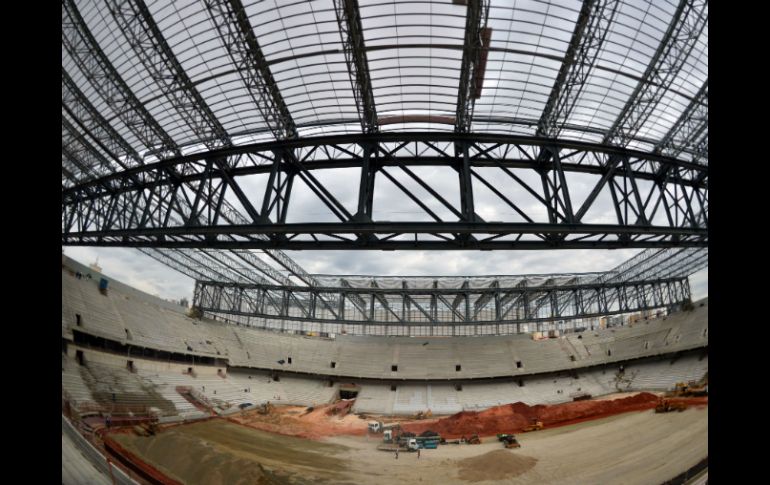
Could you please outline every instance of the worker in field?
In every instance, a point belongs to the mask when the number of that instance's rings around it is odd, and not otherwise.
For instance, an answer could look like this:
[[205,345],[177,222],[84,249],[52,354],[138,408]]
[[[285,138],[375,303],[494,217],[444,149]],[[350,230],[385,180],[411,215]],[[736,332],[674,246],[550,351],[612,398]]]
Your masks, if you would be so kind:
[[398,448],[396,448],[395,453],[395,459],[398,459],[398,452],[399,452]]
[[417,451],[417,457],[419,460],[420,456],[420,448],[418,448]]

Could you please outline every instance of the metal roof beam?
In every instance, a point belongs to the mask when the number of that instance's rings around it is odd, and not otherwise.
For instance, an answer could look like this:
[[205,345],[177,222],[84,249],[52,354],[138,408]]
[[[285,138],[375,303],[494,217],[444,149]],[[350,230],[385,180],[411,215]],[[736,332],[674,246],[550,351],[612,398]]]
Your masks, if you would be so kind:
[[221,268],[211,264],[211,261],[204,258],[193,258],[186,252],[175,250],[156,248],[138,248],[138,250],[167,266],[183,274],[196,280],[200,280],[203,277],[211,277],[216,275],[224,281],[235,283],[240,281],[231,277],[233,275],[220,272]]
[[[77,159],[77,167],[88,177],[97,179],[112,173],[109,161],[85,139],[81,133],[70,123],[66,117],[62,116],[61,120],[62,126],[62,149],[67,151],[75,156],[73,162]],[[79,173],[77,178],[81,179],[80,175]]]
[[357,0],[334,0],[335,9],[342,38],[343,49],[351,81],[353,91],[362,127],[363,133],[375,133],[379,131],[378,120],[369,71],[359,6]]
[[77,86],[62,66],[62,107],[71,117],[94,137],[99,143],[104,145],[106,151],[114,155],[114,161],[125,169],[145,163],[141,157],[127,141],[119,134],[93,105]]
[[543,112],[539,120],[536,135],[554,138],[558,136],[575,105],[596,61],[620,2],[616,0],[584,0],[569,46]]
[[455,122],[455,131],[463,133],[470,132],[474,106],[483,82],[483,69],[485,62],[482,58],[483,51],[489,45],[489,36],[486,37],[486,46],[483,36],[486,30],[489,11],[489,0],[468,0],[467,7],[465,34],[458,92]]
[[[450,308],[449,299],[461,290],[455,289],[422,289],[414,291],[402,288],[385,289],[379,288],[315,287],[287,287],[209,280],[197,280],[194,305],[207,312],[243,315],[269,319],[338,324],[389,326],[431,326],[433,335],[452,330],[452,326],[499,323],[527,323],[586,318],[658,308],[687,301],[689,297],[687,278],[657,278],[605,284],[574,284],[547,286],[532,288],[487,288],[477,290],[494,295],[503,292],[515,294],[518,301],[504,312],[496,312],[494,316],[467,314],[455,311],[440,316],[425,309],[420,301],[439,301]],[[301,316],[288,315],[284,305],[273,305],[276,311],[269,308],[247,310],[233,309],[231,303],[242,295],[252,295],[251,299],[258,300],[260,295],[268,295],[272,292],[293,295],[302,301],[311,301],[322,293],[337,295],[340,302],[343,297],[354,302],[353,294],[359,295],[362,302],[376,294],[387,300],[388,296],[401,299],[404,310],[404,318],[398,317],[395,322],[387,318],[386,313],[378,313],[374,319],[360,319],[354,312],[331,315],[314,307]],[[652,299],[643,297],[653,289],[660,297]],[[596,295],[596,300],[586,301],[586,295]],[[549,309],[548,314],[541,316],[537,314],[543,309]],[[353,333],[367,333],[366,327],[359,331],[354,329]],[[451,327],[442,330],[434,325]]]
[[261,260],[253,252],[246,250],[232,250],[231,253],[255,269],[282,285],[292,285],[293,283],[290,278],[286,277],[269,265]]
[[212,21],[216,27],[235,67],[243,80],[257,107],[262,114],[268,126],[277,139],[289,139],[297,137],[297,130],[288,108],[279,90],[257,40],[247,14],[240,0],[204,0]]
[[674,80],[685,64],[707,22],[707,0],[681,0],[664,37],[652,58],[643,76],[611,128],[605,135],[603,143],[621,146],[626,146],[647,120]]
[[[62,43],[73,59],[90,81],[94,88],[119,117],[148,148],[159,147],[153,150],[157,158],[164,158],[168,155],[181,155],[179,148],[136,97],[109,61],[93,37],[72,0],[64,0],[62,6]],[[284,253],[269,249],[265,252],[307,284],[312,284],[312,280],[303,269]],[[242,222],[246,219],[226,201],[222,201],[224,206],[223,217],[233,217],[232,222]]]
[[108,105],[147,148],[151,153],[159,158],[164,158],[169,155],[181,155],[179,147],[152,116],[134,94],[101,49],[81,16],[73,0],[63,0],[62,5],[62,42],[66,50],[95,89],[102,97]]
[[667,156],[676,157],[684,151],[693,152],[693,159],[708,159],[707,143],[705,152],[699,150],[699,140],[705,131],[707,139],[708,115],[708,78],[699,90],[695,97],[661,141],[653,149],[653,153],[662,153]]
[[210,149],[232,145],[227,132],[217,119],[175,56],[149,11],[143,0],[133,0],[127,1],[109,0],[107,5],[112,15],[128,42],[151,77],[198,138]]

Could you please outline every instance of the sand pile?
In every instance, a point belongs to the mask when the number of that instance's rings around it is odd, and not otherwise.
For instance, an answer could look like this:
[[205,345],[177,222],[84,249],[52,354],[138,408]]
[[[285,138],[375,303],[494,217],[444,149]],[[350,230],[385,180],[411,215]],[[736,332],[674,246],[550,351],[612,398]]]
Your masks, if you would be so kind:
[[367,422],[352,414],[342,415],[334,415],[332,409],[338,405],[330,404],[328,405],[316,406],[312,412],[307,413],[305,407],[291,406],[276,406],[274,412],[268,415],[261,415],[255,410],[234,415],[228,418],[231,421],[265,431],[291,436],[313,439],[320,439],[327,436],[346,435],[353,435],[364,436],[367,431]]
[[538,460],[536,458],[509,451],[509,450],[500,449],[481,455],[461,460],[457,462],[459,470],[459,478],[471,482],[477,482],[487,480],[502,480],[520,475],[534,467]]

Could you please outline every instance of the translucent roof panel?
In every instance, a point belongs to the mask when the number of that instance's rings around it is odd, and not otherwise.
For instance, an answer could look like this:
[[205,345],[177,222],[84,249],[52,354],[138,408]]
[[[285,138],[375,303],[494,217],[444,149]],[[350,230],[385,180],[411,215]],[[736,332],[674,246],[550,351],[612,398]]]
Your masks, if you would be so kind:
[[[454,117],[455,113],[466,21],[465,16],[467,7],[446,2],[428,1],[420,2],[375,0],[359,2],[373,93],[378,116],[383,119],[407,115],[430,115]],[[388,124],[382,127],[383,132],[401,129],[400,124]],[[443,130],[452,130],[454,126],[444,125]]]
[[[486,117],[508,121],[513,124],[527,126],[522,132],[522,126],[510,126],[506,131],[512,130],[519,134],[535,134],[536,124],[544,109],[562,63],[561,58],[569,45],[580,5],[576,3],[567,3],[562,6],[547,2],[516,0],[511,8],[510,2],[491,2],[487,26],[491,29],[489,51],[481,95],[476,101],[474,115],[475,119]],[[484,130],[487,126],[474,123],[474,131]]]
[[[106,2],[95,0],[63,0],[62,68],[78,92],[63,88],[63,112],[72,130],[85,130],[88,123],[74,118],[85,106],[78,96],[109,125],[114,135],[145,162],[169,155],[164,145],[184,154],[208,150],[214,131],[204,132],[189,113],[191,99],[196,110],[221,129],[227,142],[237,145],[270,141],[286,136],[266,121],[276,111],[303,137],[361,133],[362,101],[357,102],[358,90],[370,88],[380,131],[454,131],[465,44],[468,6],[457,0],[358,0],[363,49],[351,48],[334,0],[302,1],[244,0],[242,6],[257,47],[244,42],[243,26],[199,0],[145,1],[148,18],[131,14],[143,4],[132,0],[113,13]],[[594,56],[581,65],[569,64],[569,51],[589,44],[573,45],[583,3],[572,0],[489,0],[488,15],[477,24],[489,34],[481,87],[473,104],[471,132],[535,136],[551,97],[566,90],[554,88],[561,72],[581,72],[582,81],[571,90],[569,106],[558,120],[558,138],[600,143],[613,139],[612,129],[635,108],[643,115],[625,130],[623,144],[636,150],[660,150],[665,139],[675,145],[671,152],[683,160],[695,157],[695,145],[707,136],[707,97],[700,105],[694,102],[708,81],[708,4],[667,0],[623,0],[596,4],[614,6],[601,36],[590,45]],[[370,83],[359,88],[349,66],[361,61]],[[680,122],[684,114],[698,112],[700,126],[685,133]],[[110,153],[98,148],[109,163],[138,163],[126,153]],[[77,177],[83,162],[72,161],[65,168]],[[590,29],[605,25],[592,15],[586,25]],[[266,75],[275,82],[265,90],[252,80],[266,81]],[[85,133],[90,146],[99,147],[103,141]],[[708,163],[707,155],[697,154],[700,163]],[[672,44],[667,32],[678,31]],[[165,43],[167,50],[157,49],[157,42]]]

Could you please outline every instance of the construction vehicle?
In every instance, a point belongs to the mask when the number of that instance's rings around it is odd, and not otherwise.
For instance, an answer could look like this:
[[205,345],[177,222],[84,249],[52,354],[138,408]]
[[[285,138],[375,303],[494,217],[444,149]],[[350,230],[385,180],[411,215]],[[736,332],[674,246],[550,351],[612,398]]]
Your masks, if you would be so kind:
[[684,411],[687,407],[686,403],[680,402],[673,402],[670,400],[665,398],[661,398],[658,402],[655,408],[655,413],[662,413],[675,411],[680,412]]
[[473,434],[469,439],[464,436],[460,439],[468,444],[481,444],[481,440],[477,434]]
[[406,448],[412,451],[418,449],[436,449],[441,441],[441,436],[418,436],[416,437],[403,437],[402,441]]
[[[396,423],[383,431],[383,441],[387,443],[397,442],[400,437],[404,434],[399,424]],[[405,433],[408,435],[410,433]]]
[[146,422],[133,426],[133,430],[137,435],[145,437],[153,436],[160,432],[160,428],[156,422],[150,421],[151,422]]
[[266,402],[261,404],[258,408],[258,413],[262,415],[267,415],[271,414],[274,410],[274,406],[269,402]]
[[465,444],[465,442],[464,438],[460,439],[456,439],[450,440],[442,439],[441,444]]
[[502,440],[506,449],[520,448],[521,446],[517,439],[516,439],[514,435],[505,435],[505,438]]
[[384,441],[388,442],[392,441],[394,437],[397,438],[401,432],[401,428],[399,423],[391,423],[385,424],[380,421],[369,421],[368,424],[368,429],[370,433],[384,433]]
[[697,381],[691,381],[689,382],[679,382],[675,384],[675,389],[667,394],[670,397],[690,397],[703,396],[708,394],[708,384],[706,381],[705,383]]
[[388,429],[397,427],[401,427],[399,423],[388,423],[386,424],[381,421],[369,421],[368,424],[368,428],[370,432],[375,433],[381,433]]
[[413,416],[413,419],[418,420],[428,419],[432,417],[432,413],[431,409],[426,411],[420,411]]
[[533,419],[531,424],[526,426],[522,431],[527,432],[541,430],[543,429],[543,422],[536,419]]

